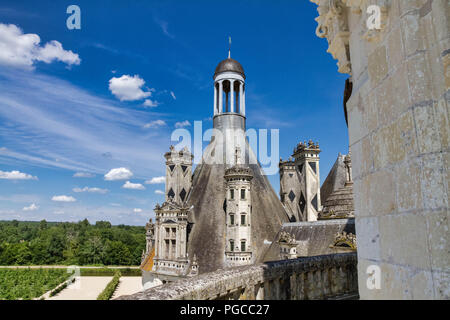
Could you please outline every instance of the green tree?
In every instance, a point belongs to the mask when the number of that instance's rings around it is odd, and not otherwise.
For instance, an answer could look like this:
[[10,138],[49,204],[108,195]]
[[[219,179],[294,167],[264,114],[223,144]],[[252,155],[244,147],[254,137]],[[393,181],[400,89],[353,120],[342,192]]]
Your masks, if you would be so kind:
[[41,220],[39,224],[39,230],[44,230],[48,228],[47,222],[44,218],[44,220]]
[[20,265],[26,265],[31,263],[32,261],[32,253],[29,247],[27,242],[22,242],[20,243],[15,245],[16,249],[15,264]]
[[113,265],[127,265],[131,264],[132,258],[130,251],[126,245],[119,241],[109,241],[105,249],[105,260],[106,264]]

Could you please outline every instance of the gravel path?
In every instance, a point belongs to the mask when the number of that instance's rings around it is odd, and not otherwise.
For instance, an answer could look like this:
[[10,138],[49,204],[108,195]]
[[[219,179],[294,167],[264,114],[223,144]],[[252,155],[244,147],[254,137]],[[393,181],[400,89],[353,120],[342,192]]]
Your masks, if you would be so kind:
[[122,295],[128,295],[136,293],[142,290],[143,289],[142,282],[142,277],[121,277],[120,280],[119,284],[112,298],[113,299],[114,299]]
[[[87,277],[81,277],[74,282],[55,296],[48,299],[49,300],[96,300],[97,296],[101,293],[108,283],[111,281],[112,277],[101,277],[89,276]],[[140,277],[135,277],[140,279]]]

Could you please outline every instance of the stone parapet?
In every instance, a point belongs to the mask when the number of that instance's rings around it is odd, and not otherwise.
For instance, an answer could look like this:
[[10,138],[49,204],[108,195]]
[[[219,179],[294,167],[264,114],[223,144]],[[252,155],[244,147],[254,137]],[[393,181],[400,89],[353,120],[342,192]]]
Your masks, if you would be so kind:
[[340,297],[357,297],[357,260],[356,253],[344,253],[270,262],[255,265],[236,267],[203,274],[156,287],[131,295],[119,297],[118,300],[189,300],[244,299],[252,300],[287,299],[301,300],[312,299],[332,299]]

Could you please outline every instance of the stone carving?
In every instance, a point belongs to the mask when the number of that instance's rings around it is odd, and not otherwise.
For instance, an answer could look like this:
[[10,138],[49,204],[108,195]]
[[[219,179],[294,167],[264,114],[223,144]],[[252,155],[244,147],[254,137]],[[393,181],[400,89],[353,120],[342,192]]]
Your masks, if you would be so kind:
[[[334,59],[338,60],[338,72],[352,75],[349,45],[349,41],[350,35],[348,21],[348,14],[354,14],[361,15],[360,20],[363,25],[362,27],[365,31],[362,37],[369,42],[378,41],[381,35],[386,29],[389,5],[391,0],[309,0],[318,5],[319,16],[315,19],[318,24],[316,31],[316,35],[321,38],[326,38],[329,45],[327,52],[331,54]],[[380,8],[381,14],[381,24],[379,29],[371,29],[367,28],[367,23],[369,16],[366,9],[371,5],[376,5]],[[351,10],[346,10],[347,6]]]
[[345,9],[345,4],[340,0],[310,0],[319,6],[318,9],[319,15],[316,19],[318,26],[316,30],[316,35],[321,38],[326,38],[328,41],[329,48],[326,52],[332,54],[333,58],[338,60],[338,71],[341,73],[346,73],[351,74],[351,67],[349,47],[349,39],[350,33],[348,27],[348,21]]
[[248,168],[249,167],[233,166],[225,171],[225,179],[233,177],[231,176],[253,177],[253,173],[252,169]]
[[191,263],[189,272],[187,276],[190,277],[198,275],[198,267],[197,258],[195,254],[194,255]]
[[294,244],[296,244],[296,239],[289,233],[285,231],[280,232],[279,243]]
[[355,235],[351,233],[346,233],[344,230],[344,232],[336,234],[335,239],[334,246],[337,247],[348,247],[354,250],[356,250],[357,247],[356,242],[356,235]]

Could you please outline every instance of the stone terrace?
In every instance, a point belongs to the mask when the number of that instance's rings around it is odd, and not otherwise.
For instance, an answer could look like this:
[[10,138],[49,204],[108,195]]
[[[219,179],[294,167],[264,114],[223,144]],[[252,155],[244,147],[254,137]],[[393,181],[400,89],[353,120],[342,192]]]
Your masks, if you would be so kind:
[[241,299],[255,300],[286,299],[299,300],[314,299],[358,298],[357,275],[357,260],[356,253],[338,254],[298,258],[298,259],[268,262],[256,265],[238,267],[207,273],[156,287],[131,295],[119,297],[118,300],[190,300]]

